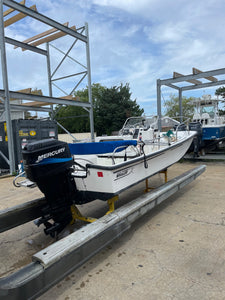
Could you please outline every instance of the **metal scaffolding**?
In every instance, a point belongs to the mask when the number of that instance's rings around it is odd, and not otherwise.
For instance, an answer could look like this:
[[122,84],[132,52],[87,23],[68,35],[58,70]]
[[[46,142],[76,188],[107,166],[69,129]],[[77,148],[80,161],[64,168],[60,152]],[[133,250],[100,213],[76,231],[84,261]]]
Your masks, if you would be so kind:
[[[183,120],[182,99],[182,95],[183,91],[185,91],[204,88],[216,86],[225,84],[225,80],[219,80],[215,77],[213,76],[224,75],[225,73],[225,68],[219,69],[203,72],[196,68],[193,68],[192,71],[193,74],[187,75],[183,75],[179,73],[175,72],[173,74],[173,78],[166,79],[162,80],[158,79],[157,82],[157,113],[159,117],[159,123],[158,125],[161,130],[161,119],[162,115],[161,108],[161,86],[165,85],[171,88],[178,90],[179,94],[179,111],[180,119],[181,123]],[[184,81],[185,82],[191,83],[191,85],[184,85]],[[176,85],[177,83],[181,83],[181,87]],[[202,79],[207,81],[203,82],[198,79]]]
[[[34,5],[29,8],[25,6],[25,0],[21,1],[20,3],[10,0],[0,0],[0,14],[1,18],[0,23],[0,39],[1,61],[3,85],[3,90],[0,89],[0,111],[2,110],[5,115],[7,127],[8,145],[9,158],[7,161],[9,164],[11,175],[15,170],[14,142],[13,139],[11,117],[11,109],[23,111],[35,111],[50,112],[53,119],[53,104],[78,106],[83,108],[88,111],[89,115],[90,123],[91,139],[94,140],[94,126],[92,101],[91,78],[89,39],[88,24],[78,29],[74,26],[68,28],[68,23],[61,24],[52,19],[41,14],[36,10],[36,6]],[[16,92],[9,90],[8,75],[6,55],[6,43],[13,45],[16,47],[21,47],[23,51],[27,50],[35,52],[46,57],[48,80],[48,96],[32,94],[21,91]],[[5,27],[10,25],[27,16],[28,16],[52,27],[52,29],[26,40],[22,42],[5,36]],[[63,58],[59,63],[55,70],[51,73],[49,45],[53,47],[49,42],[66,35],[73,37],[74,41],[69,49],[66,53],[55,47],[55,49],[64,54]],[[58,78],[53,77],[67,57],[83,67],[84,71]],[[85,44],[86,52],[86,65],[82,64],[78,61],[69,55],[70,52],[77,42],[78,40]],[[59,88],[55,82],[64,79],[81,75],[81,78],[69,94]],[[88,94],[88,102],[82,102],[73,97],[73,93],[84,79],[87,78]],[[59,98],[53,97],[52,86],[54,86],[66,95]],[[10,99],[23,100],[28,100],[31,101],[20,105],[10,104]],[[4,21],[4,17],[14,11],[18,11],[18,14]],[[42,49],[37,46],[46,42],[46,50]],[[10,8],[6,11],[2,10],[4,5]],[[47,105],[51,107],[42,107]]]

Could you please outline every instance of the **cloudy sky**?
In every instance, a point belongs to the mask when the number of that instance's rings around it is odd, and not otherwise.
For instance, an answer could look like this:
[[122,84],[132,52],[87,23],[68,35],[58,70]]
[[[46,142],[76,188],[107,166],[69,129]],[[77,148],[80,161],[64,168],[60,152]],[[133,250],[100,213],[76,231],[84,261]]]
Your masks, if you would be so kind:
[[[223,32],[225,25],[224,13],[225,9],[225,0],[169,0],[75,0],[62,0],[58,1],[48,0],[41,0],[35,1],[27,0],[26,5],[30,6],[36,4],[39,12],[61,23],[68,21],[70,26],[74,25],[78,28],[88,22],[89,26],[91,65],[92,82],[101,84],[108,87],[129,83],[132,94],[132,99],[137,99],[138,104],[144,109],[146,114],[156,113],[156,79],[172,78],[174,71],[187,75],[192,73],[192,66],[204,71],[225,68],[225,36]],[[23,52],[8,44],[7,49],[7,55],[10,90],[16,90],[29,87],[42,89],[47,96],[48,91],[45,57],[28,51]],[[49,28],[44,25],[30,18],[26,18],[6,28],[6,36],[12,37],[22,41]],[[56,75],[63,76],[81,71],[81,68],[68,59]],[[70,55],[85,64],[85,49],[80,41]],[[67,36],[51,43],[66,52],[72,42]],[[185,92],[183,96],[200,96],[204,94],[214,94],[216,88]],[[51,66],[53,70],[63,55],[51,47]],[[71,80],[61,82],[59,86],[69,93],[75,82]],[[166,100],[171,94],[176,94],[176,91],[168,88],[162,88],[162,98]],[[54,95],[59,97],[59,90],[53,89]]]

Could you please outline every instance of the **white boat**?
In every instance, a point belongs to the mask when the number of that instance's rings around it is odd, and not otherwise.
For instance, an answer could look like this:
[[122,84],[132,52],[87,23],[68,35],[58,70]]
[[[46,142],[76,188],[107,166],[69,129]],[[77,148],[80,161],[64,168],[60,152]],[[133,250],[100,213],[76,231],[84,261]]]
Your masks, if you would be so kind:
[[[128,140],[133,139],[140,140],[145,139],[145,137],[146,133],[148,137],[150,131],[154,131],[158,130],[158,116],[153,115],[155,116],[141,116],[131,117],[126,120],[123,126],[119,131],[118,135],[104,136],[98,136],[95,138],[95,142],[111,141],[116,140]],[[180,122],[167,116],[165,116],[161,118],[161,123],[162,131],[166,131],[169,129],[179,125],[181,123]]]
[[[74,205],[87,203],[96,199],[107,200],[110,206],[110,199],[114,199],[123,191],[133,186],[159,172],[166,169],[173,164],[182,158],[190,146],[196,133],[192,131],[179,131],[179,126],[174,130],[169,130],[166,132],[160,132],[149,125],[148,128],[138,127],[138,139],[134,138],[130,140],[121,140],[87,143],[77,143],[71,144],[51,139],[33,142],[26,145],[23,150],[24,169],[30,184],[34,182],[45,195],[46,205],[42,210],[42,217],[35,223],[39,226],[42,222],[45,226],[45,233],[54,236],[62,230],[73,219],[74,213]],[[76,207],[75,216],[80,217]],[[17,183],[20,186],[24,184]]]
[[[112,142],[115,148],[114,152],[102,154],[83,154],[81,149],[77,153],[76,148],[82,146],[77,144],[70,144],[70,149],[74,155],[74,170],[73,175],[75,178],[77,189],[81,192],[83,196],[93,200],[98,199],[106,200],[113,196],[118,194],[132,186],[167,168],[182,158],[190,146],[196,133],[192,131],[178,131],[174,132],[170,131],[169,136],[165,133],[160,133],[150,130],[142,133],[142,139],[134,144],[134,140],[125,140],[124,143],[126,149],[116,153],[117,147],[125,148],[116,141]],[[85,148],[88,146],[93,147],[93,144],[83,144]],[[101,147],[101,143],[94,143]]]
[[200,141],[200,148],[207,147],[211,145],[215,145],[224,140],[225,138],[225,120],[224,116],[219,116],[219,104],[225,101],[221,99],[217,98],[212,98],[211,95],[203,95],[202,98],[197,98],[191,101],[190,103],[195,105],[195,111],[192,122],[190,125],[191,128],[195,128],[199,131]]

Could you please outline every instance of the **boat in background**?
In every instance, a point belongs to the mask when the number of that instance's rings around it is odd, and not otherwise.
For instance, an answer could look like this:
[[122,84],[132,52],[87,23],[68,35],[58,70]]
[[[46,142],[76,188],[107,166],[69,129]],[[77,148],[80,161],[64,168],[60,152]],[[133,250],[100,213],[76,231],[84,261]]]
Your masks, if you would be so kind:
[[225,101],[218,98],[212,98],[211,95],[203,95],[202,98],[196,98],[189,103],[195,105],[195,111],[192,122],[189,125],[190,130],[194,130],[198,132],[198,137],[194,141],[194,152],[196,153],[202,149],[206,152],[214,148],[220,144],[224,144],[225,138],[225,117],[219,115],[219,104]]
[[[155,116],[141,116],[131,117],[127,119],[126,120],[122,128],[122,129],[119,130],[118,135],[104,136],[98,136],[95,138],[95,142],[111,141],[118,140],[129,140],[134,139],[139,141],[140,140],[152,139],[154,135],[154,132],[158,131],[158,116],[153,115]],[[176,127],[180,125],[180,122],[167,116],[161,118],[161,123],[162,131],[164,132]]]

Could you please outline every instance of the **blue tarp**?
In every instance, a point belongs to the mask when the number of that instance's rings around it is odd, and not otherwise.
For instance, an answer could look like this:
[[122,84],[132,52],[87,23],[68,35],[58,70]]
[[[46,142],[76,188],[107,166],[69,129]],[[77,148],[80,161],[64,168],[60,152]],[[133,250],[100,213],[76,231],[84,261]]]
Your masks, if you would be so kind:
[[124,146],[124,147],[117,150],[116,152],[118,152],[124,150],[127,146],[132,145],[136,146],[138,141],[134,140],[120,140],[118,141],[108,141],[100,142],[82,143],[78,143],[68,144],[72,155],[80,155],[97,154],[112,153],[117,147]]

